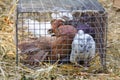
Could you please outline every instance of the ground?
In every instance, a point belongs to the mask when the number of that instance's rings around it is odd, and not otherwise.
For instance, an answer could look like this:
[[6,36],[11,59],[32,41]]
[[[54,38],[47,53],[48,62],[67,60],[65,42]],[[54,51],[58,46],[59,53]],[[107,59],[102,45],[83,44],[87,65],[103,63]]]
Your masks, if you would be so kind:
[[15,54],[15,39],[14,35],[15,31],[15,14],[11,13],[14,12],[14,6],[12,10],[11,9],[13,4],[15,7],[15,3],[13,3],[17,0],[1,0],[0,3],[0,43],[0,79],[3,80],[12,80],[16,79],[21,80],[120,80],[120,30],[120,12],[117,8],[113,8],[113,5],[112,0],[99,0],[100,2],[105,8],[108,13],[108,25],[107,48],[107,67],[108,71],[107,73],[101,72],[103,73],[98,73],[97,70],[99,71],[100,67],[101,69],[99,62],[99,57],[96,57],[92,64],[94,63],[94,65],[90,67],[89,71],[83,72],[83,68],[74,67],[70,65],[64,65],[60,67],[55,65],[45,64],[41,67],[41,69],[34,70],[27,67],[19,63],[18,67],[17,65],[16,67]]

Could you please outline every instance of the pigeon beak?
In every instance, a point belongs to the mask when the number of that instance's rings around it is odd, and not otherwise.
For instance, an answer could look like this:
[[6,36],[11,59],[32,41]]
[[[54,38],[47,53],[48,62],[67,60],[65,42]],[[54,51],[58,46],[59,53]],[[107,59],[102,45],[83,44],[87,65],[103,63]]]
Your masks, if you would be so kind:
[[47,32],[48,34],[52,34],[53,32],[52,28],[51,30],[50,28]]

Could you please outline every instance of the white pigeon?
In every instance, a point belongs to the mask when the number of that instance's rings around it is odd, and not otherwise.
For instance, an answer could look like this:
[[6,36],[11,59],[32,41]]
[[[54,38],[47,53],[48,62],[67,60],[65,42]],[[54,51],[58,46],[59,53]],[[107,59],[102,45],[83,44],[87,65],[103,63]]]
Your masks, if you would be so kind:
[[92,36],[88,34],[85,34],[83,30],[79,30],[77,34],[76,34],[72,43],[72,50],[70,56],[70,62],[72,63],[76,63],[74,64],[78,65],[78,61],[84,61],[86,66],[91,58],[92,59],[95,55],[95,42]]
[[51,25],[50,22],[40,22],[36,20],[29,19],[25,19],[24,24],[24,26],[28,27],[27,28],[26,32],[30,32],[34,35],[36,36],[34,37],[47,36],[51,36],[48,32],[49,29],[51,29]]

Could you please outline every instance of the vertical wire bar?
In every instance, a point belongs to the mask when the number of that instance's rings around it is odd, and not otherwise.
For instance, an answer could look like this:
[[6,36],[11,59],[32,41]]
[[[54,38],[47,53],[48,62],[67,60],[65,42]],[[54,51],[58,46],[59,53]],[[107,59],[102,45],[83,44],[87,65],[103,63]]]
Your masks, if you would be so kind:
[[[20,16],[22,20],[21,23],[22,28],[23,31],[24,29],[23,26],[23,20],[24,14],[23,16],[24,13],[22,11]],[[21,35],[23,41],[24,32],[22,31],[22,34],[21,33],[22,37]]]
[[105,34],[106,39],[106,43],[105,52],[106,54],[107,46],[107,39],[108,27],[108,16],[106,12],[105,13],[105,18],[106,22],[105,27],[106,31],[105,29],[106,33]]
[[[44,16],[45,18],[44,19],[45,28],[44,28],[45,30],[44,30],[45,34],[44,35],[45,35],[45,39],[46,39],[46,35],[48,35],[46,34],[46,27],[48,26],[46,25],[47,23],[46,23],[46,20],[47,20],[46,17],[47,15],[45,14],[45,16]],[[44,26],[43,27],[44,27]]]
[[16,34],[15,32],[16,36],[16,66],[18,66],[18,19],[19,11],[18,13],[18,8],[17,6],[16,13],[16,25],[15,23],[16,27]]
[[65,8],[65,7],[61,0],[59,0],[61,4],[63,7],[64,10]]
[[[39,11],[38,15],[39,13],[39,21],[41,21],[40,19],[42,18],[40,18],[41,14],[40,16],[41,13]],[[39,38],[40,36],[40,22],[39,23]]]
[[86,5],[84,4],[82,0],[78,0],[78,2],[82,4],[86,9],[88,9]]
[[32,12],[33,11],[34,11],[32,0],[31,1]]
[[35,17],[35,13],[33,13],[34,19],[34,24],[33,22],[34,28],[34,37],[36,37],[36,31],[35,33],[36,27],[35,29],[36,25],[35,21],[36,21]]
[[106,24],[105,26],[106,32],[105,36],[106,34],[106,48],[107,46],[107,39],[108,27],[108,16],[106,12],[105,12]]
[[[28,39],[29,37],[30,29],[29,31],[30,27],[29,29],[30,26],[29,21],[29,18],[27,23],[28,25]],[[29,17],[29,12],[25,14],[28,14]]]
[[53,7],[55,7],[54,3],[52,3],[54,2],[50,0],[51,3]]
[[[22,0],[17,1],[19,2],[20,8],[22,8],[23,4],[22,5]],[[18,10],[17,9],[17,11],[18,11]]]
[[41,4],[44,12],[45,8],[43,2],[40,0],[40,4]]

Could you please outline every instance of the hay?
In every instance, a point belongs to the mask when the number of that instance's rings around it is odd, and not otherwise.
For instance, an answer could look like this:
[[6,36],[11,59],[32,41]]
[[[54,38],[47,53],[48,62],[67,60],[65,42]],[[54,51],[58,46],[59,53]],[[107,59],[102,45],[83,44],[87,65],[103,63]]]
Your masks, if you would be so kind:
[[[0,3],[0,7],[3,7],[1,8],[0,9],[0,79],[3,80],[16,80],[14,79],[23,80],[85,80],[120,80],[120,31],[119,33],[120,27],[120,12],[115,11],[115,10],[112,6],[111,0],[99,0],[103,5],[106,9],[108,13],[109,18],[108,21],[108,42],[107,49],[107,66],[109,73],[107,74],[101,73],[97,73],[100,72],[100,66],[99,57],[97,56],[92,60],[91,64],[92,66],[85,72],[81,72],[85,69],[81,68],[75,67],[71,65],[67,65],[57,66],[57,64],[50,65],[49,63],[45,64],[41,64],[40,66],[35,69],[31,69],[20,63],[19,62],[19,66],[16,66],[15,57],[15,48],[16,50],[14,37],[15,29],[15,25],[14,27],[15,21],[14,23],[15,18],[15,14],[13,14],[15,7],[14,7],[9,11],[10,8],[14,5],[14,6],[16,5],[14,1],[13,3],[13,0],[1,0]],[[1,11],[2,9],[2,13]]]

